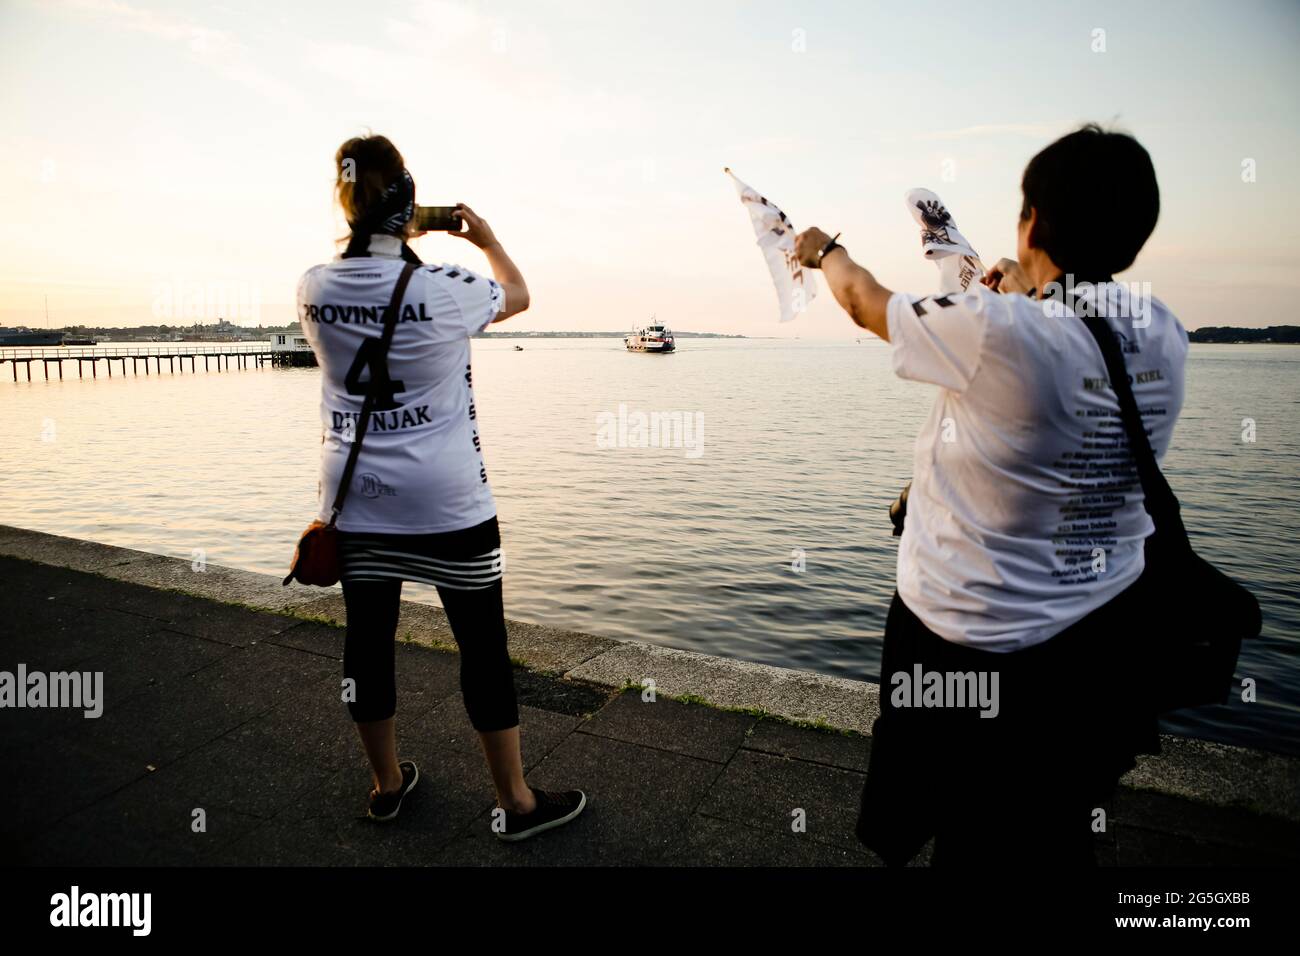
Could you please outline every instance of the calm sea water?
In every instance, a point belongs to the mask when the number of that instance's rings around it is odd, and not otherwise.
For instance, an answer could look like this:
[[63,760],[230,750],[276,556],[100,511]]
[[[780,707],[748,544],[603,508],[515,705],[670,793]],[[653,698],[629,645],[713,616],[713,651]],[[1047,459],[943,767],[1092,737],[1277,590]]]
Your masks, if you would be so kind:
[[[863,342],[681,340],[681,351],[669,357],[627,353],[618,340],[535,340],[475,342],[475,386],[487,464],[499,507],[507,556],[506,613],[518,619],[852,678],[877,680],[882,629],[894,581],[896,551],[885,509],[909,476],[912,441],[932,400],[932,389],[896,380],[886,345]],[[201,547],[211,563],[282,575],[298,534],[315,509],[318,370],[268,370],[55,381],[0,381],[0,518],[3,522],[186,558]],[[1187,713],[1169,726],[1178,732],[1300,753],[1300,504],[1300,348],[1281,346],[1192,346],[1186,406],[1166,466],[1198,550],[1255,591],[1265,608],[1265,636],[1244,651],[1238,673],[1256,679],[1259,700]],[[621,414],[681,412],[703,427],[696,447],[602,447],[600,424]],[[437,603],[433,590],[408,585],[405,597]],[[1241,440],[1246,418],[1255,422],[1255,442]]]

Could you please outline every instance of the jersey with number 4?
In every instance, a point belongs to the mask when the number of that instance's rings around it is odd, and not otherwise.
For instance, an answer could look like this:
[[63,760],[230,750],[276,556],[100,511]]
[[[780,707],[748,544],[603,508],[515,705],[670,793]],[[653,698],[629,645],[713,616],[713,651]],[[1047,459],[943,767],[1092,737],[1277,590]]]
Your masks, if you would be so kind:
[[375,255],[368,257],[341,259],[309,269],[298,282],[297,307],[301,325],[322,369],[321,414],[323,433],[319,492],[321,520],[328,520],[368,388],[376,382],[378,395],[338,526],[341,530],[405,534],[439,533],[473,527],[497,514],[483,461],[472,388],[470,337],[487,326],[505,305],[500,284],[456,265],[425,265],[413,273],[399,310],[397,326],[386,359],[379,354],[383,316],[404,263],[397,256]]

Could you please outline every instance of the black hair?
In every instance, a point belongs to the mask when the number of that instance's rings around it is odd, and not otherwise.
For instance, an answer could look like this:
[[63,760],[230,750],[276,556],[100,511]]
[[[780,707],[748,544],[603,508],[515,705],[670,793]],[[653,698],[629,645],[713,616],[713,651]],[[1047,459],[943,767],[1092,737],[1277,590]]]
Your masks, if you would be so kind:
[[1154,229],[1159,213],[1159,192],[1153,165],[1147,151],[1129,134],[1104,130],[1096,124],[1088,124],[1045,147],[1028,164],[1022,178],[1023,205],[1020,218],[1028,220],[1031,208],[1038,213],[1032,243],[1043,250],[1063,272],[1074,276],[1076,281],[1102,281],[1129,267]]

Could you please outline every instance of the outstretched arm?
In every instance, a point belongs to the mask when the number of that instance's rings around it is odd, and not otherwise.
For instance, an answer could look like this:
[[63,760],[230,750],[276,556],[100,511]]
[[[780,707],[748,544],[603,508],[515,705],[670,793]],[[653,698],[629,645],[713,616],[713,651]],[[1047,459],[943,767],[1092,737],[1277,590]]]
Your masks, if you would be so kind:
[[813,227],[799,234],[794,241],[797,258],[805,267],[821,268],[835,298],[857,325],[870,331],[886,341],[889,340],[886,315],[888,303],[892,292],[877,282],[870,272],[853,261],[843,247],[835,248],[818,261],[819,254],[832,239],[820,228]]
[[468,240],[480,248],[486,256],[494,278],[504,292],[505,307],[492,321],[498,322],[526,310],[530,304],[527,286],[520,271],[510,258],[486,221],[474,213],[471,208],[463,204],[458,204],[453,216],[463,221],[466,226],[465,230],[449,234]]

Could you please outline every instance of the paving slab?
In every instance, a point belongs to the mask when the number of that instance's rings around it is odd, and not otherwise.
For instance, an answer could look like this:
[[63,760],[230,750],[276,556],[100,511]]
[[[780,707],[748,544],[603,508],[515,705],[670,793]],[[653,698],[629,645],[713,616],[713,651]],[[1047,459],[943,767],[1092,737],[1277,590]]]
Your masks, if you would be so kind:
[[806,729],[778,720],[766,718],[756,722],[747,733],[744,743],[744,749],[866,773],[870,757],[870,737],[846,732],[808,733]]
[[149,866],[204,865],[211,862],[217,849],[255,828],[263,819],[227,807],[205,806],[203,818],[194,817],[195,802],[161,785],[150,776],[136,781],[41,832],[27,848],[32,862],[54,866]]
[[92,806],[147,774],[145,767],[131,755],[117,748],[91,744],[76,734],[67,733],[5,751],[3,757],[6,785],[0,789],[0,849],[8,843],[7,855],[15,862],[41,863],[46,861],[26,844],[36,835],[58,827],[61,820],[79,810]]
[[207,857],[207,861],[216,866],[278,866],[291,867],[314,866],[363,866],[363,857],[358,852],[355,822],[346,818],[300,818],[283,813],[268,821],[263,821]]
[[867,853],[856,838],[855,829],[865,775],[833,767],[748,751],[740,751],[711,787],[700,808],[702,814],[779,833],[795,832],[795,823],[801,823],[808,839],[861,853]]
[[733,822],[696,814],[691,820],[679,841],[666,855],[665,864],[677,866],[762,867],[857,867],[880,864],[878,860],[868,852],[824,844],[793,832],[784,833],[766,828],[737,825]]
[[345,631],[341,628],[314,621],[296,621],[290,618],[283,618],[288,623],[285,627],[274,634],[263,638],[263,642],[325,656],[335,660],[342,661],[345,645]]
[[[168,686],[235,653],[234,647],[160,628],[120,637],[76,664],[77,671],[103,674],[103,707],[108,708],[147,688]],[[28,662],[30,667],[42,662],[39,657]]]
[[[457,697],[443,702],[409,725],[399,722],[399,742],[404,748],[409,740],[428,741],[441,750],[449,750],[471,755],[482,755],[479,738],[470,721],[461,700]],[[579,725],[581,718],[523,705],[520,709],[521,755],[525,771],[535,766]]]
[[1256,848],[1250,851],[1237,847],[1166,832],[1121,825],[1116,826],[1115,865],[1127,867],[1154,866],[1178,867],[1183,866],[1226,867],[1249,866],[1294,866],[1294,858],[1289,859],[1264,848]]
[[110,609],[88,612],[79,608],[44,600],[38,596],[12,611],[0,629],[0,665],[11,668],[20,662],[31,664],[39,659],[44,669],[57,669],[74,665],[101,652],[122,637],[134,638],[164,626],[162,622]]
[[1293,863],[1300,862],[1300,825],[1284,820],[1197,802],[1178,797],[1120,787],[1117,791],[1111,818],[1120,826],[1156,830],[1202,842],[1206,841],[1238,848],[1264,847],[1279,858],[1289,858]]
[[757,719],[747,714],[717,710],[699,705],[679,702],[658,696],[648,701],[641,690],[629,690],[617,696],[581,727],[581,731],[652,748],[665,750],[723,764],[732,757],[745,740],[746,733]]

